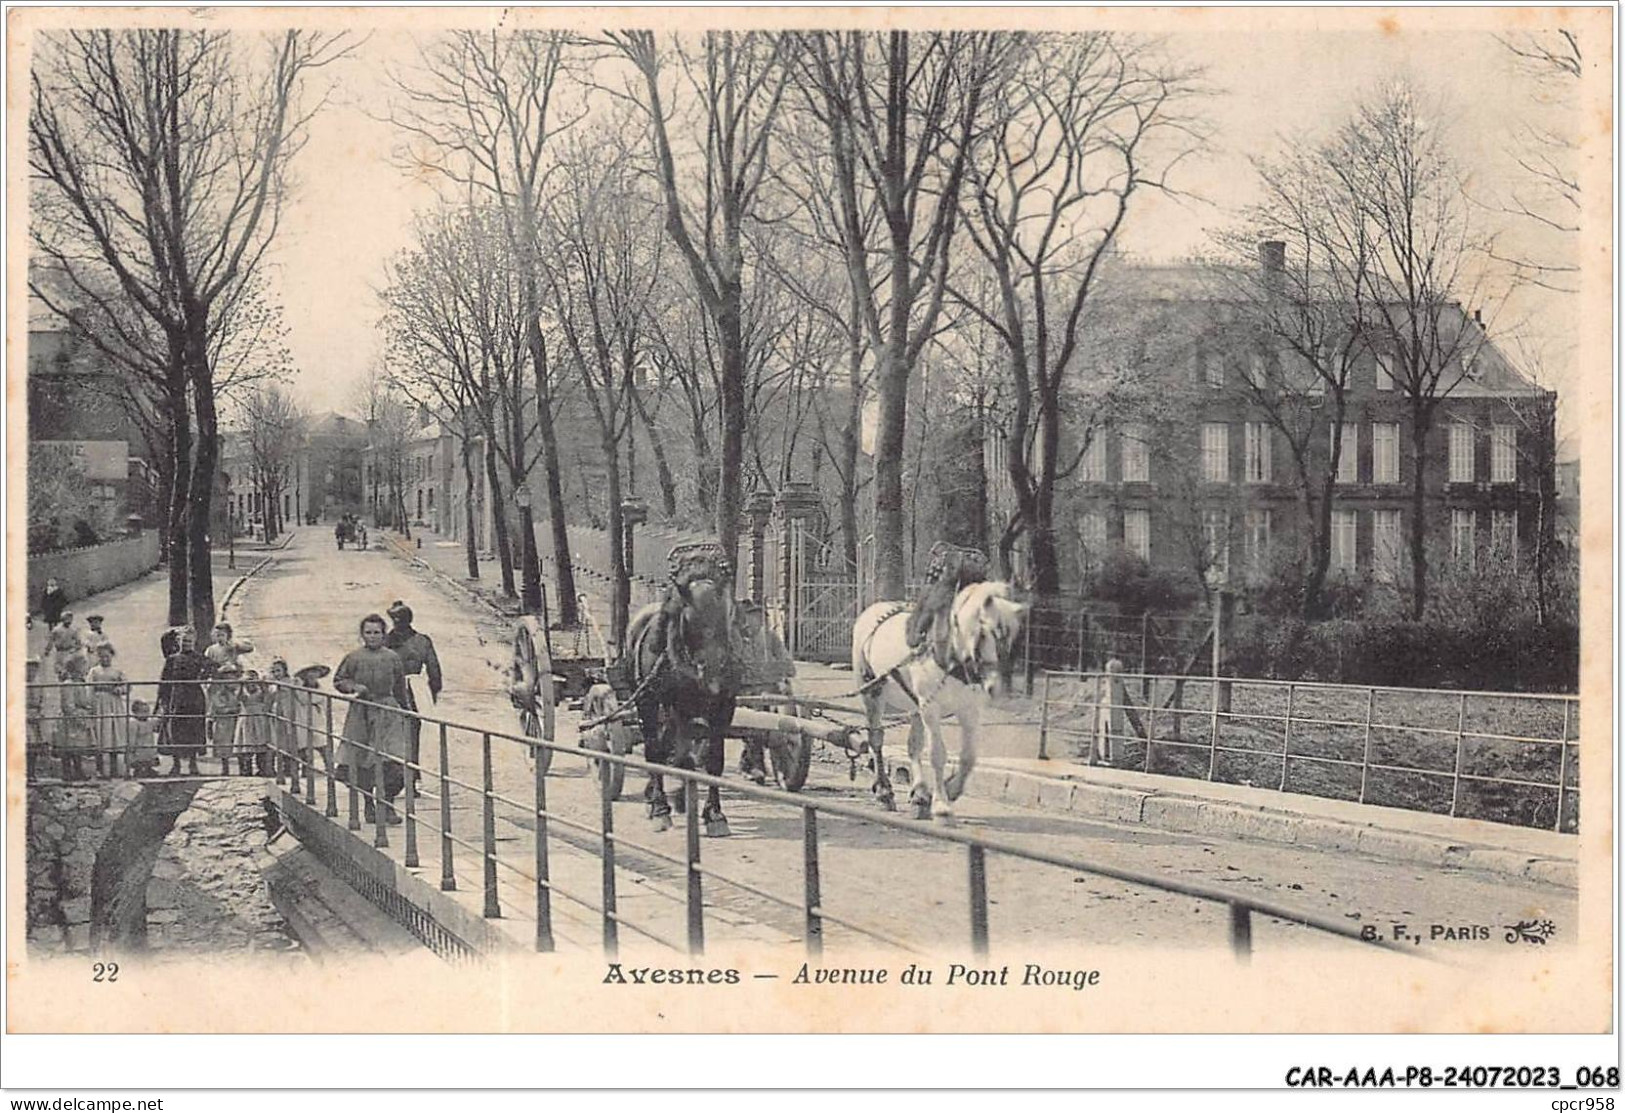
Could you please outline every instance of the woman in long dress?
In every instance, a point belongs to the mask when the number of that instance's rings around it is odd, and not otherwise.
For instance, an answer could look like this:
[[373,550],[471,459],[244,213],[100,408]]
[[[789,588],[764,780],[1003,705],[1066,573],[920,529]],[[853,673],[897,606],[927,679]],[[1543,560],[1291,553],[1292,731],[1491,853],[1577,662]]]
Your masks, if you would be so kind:
[[97,645],[96,654],[98,663],[90,669],[86,679],[92,688],[95,713],[92,732],[95,746],[95,763],[98,775],[105,775],[104,760],[116,775],[117,761],[127,747],[127,682],[124,672],[112,663],[117,653],[109,640]]
[[93,746],[93,725],[96,712],[93,693],[85,678],[85,662],[84,657],[75,655],[65,661],[65,675],[61,687],[61,716],[58,722],[58,748],[62,756],[64,780],[86,780],[83,759]]
[[160,752],[171,757],[170,777],[180,775],[182,759],[188,763],[188,772],[195,776],[199,772],[197,762],[205,747],[207,704],[202,679],[208,663],[196,650],[196,635],[190,628],[168,631],[160,643],[167,655],[161,677],[157,707],[162,722]]

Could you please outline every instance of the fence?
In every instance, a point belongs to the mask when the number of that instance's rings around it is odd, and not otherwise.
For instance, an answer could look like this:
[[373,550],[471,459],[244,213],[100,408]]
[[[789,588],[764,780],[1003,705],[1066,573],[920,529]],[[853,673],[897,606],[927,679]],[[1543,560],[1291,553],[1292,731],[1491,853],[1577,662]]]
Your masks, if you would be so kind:
[[37,606],[48,578],[56,578],[70,599],[78,599],[130,582],[156,567],[160,561],[159,536],[157,530],[147,530],[138,535],[83,548],[31,554],[27,556],[28,599],[30,608]]
[[1072,742],[1077,756],[1097,764],[1473,818],[1577,833],[1579,820],[1578,699],[1574,696],[1437,690],[1112,672],[1048,672],[1042,682],[1040,753],[1047,756],[1053,739]]
[[[1325,934],[1415,955],[1414,951],[1380,939],[1366,940],[1350,924],[1235,892],[1046,851],[959,830],[930,827],[848,804],[815,799],[609,754],[595,754],[596,760],[676,779],[686,799],[686,830],[681,852],[634,841],[615,828],[611,777],[600,776],[596,815],[570,814],[549,802],[547,769],[557,752],[580,753],[557,743],[405,712],[346,696],[272,684],[280,693],[302,693],[303,709],[284,704],[269,712],[268,769],[260,769],[314,809],[322,799],[326,817],[340,819],[340,784],[348,806],[342,817],[352,833],[373,825],[373,846],[387,849],[398,826],[406,868],[438,869],[441,890],[454,892],[466,879],[457,874],[456,847],[478,857],[483,915],[502,917],[499,872],[519,878],[534,904],[536,951],[556,949],[553,901],[570,901],[598,920],[605,957],[616,956],[623,928],[677,951],[700,955],[706,947],[708,888],[724,886],[795,912],[808,956],[821,957],[830,926],[908,952],[916,946],[830,905],[826,888],[823,824],[837,818],[882,828],[916,841],[964,848],[966,932],[973,952],[984,957],[990,948],[988,859],[999,856],[1121,882],[1224,906],[1229,944],[1240,962],[1252,954],[1253,916],[1263,916]],[[712,786],[788,812],[799,826],[802,866],[798,893],[774,893],[772,877],[746,879],[722,873],[703,860],[699,823],[699,791]],[[682,872],[681,939],[619,911],[618,857],[628,852],[674,865]],[[373,768],[341,766],[335,720],[340,709],[384,732],[386,725],[412,719],[422,733],[417,755],[398,762],[367,729],[344,745]],[[595,887],[561,885],[553,869],[553,851],[561,840],[599,856]],[[494,773],[499,747],[516,748],[532,761],[528,800],[498,790]],[[42,696],[60,685],[29,685],[29,777],[38,776],[36,756],[61,748],[43,737],[53,718],[41,710]],[[382,901],[427,943],[461,953],[467,945]],[[516,861],[498,853],[498,809],[506,813],[503,842],[511,842],[515,829],[529,839],[529,851]],[[452,754],[467,758],[473,741],[479,769],[453,774]],[[426,867],[421,836],[424,829],[433,837]],[[453,828],[457,813],[464,812],[465,826]],[[58,711],[58,727],[73,715]]]
[[1141,672],[1177,673],[1187,671],[1208,647],[1212,621],[1208,614],[1122,614],[1079,599],[1035,599],[1024,624],[1029,670],[1068,670],[1080,672],[1102,669],[1114,658]]

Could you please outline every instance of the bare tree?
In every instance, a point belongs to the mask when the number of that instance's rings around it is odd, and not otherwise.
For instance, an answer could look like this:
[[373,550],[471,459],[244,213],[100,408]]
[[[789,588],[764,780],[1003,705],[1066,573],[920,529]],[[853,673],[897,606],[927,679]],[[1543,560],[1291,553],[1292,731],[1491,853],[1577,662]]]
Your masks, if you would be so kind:
[[[535,428],[540,438],[557,582],[558,620],[569,629],[579,622],[554,411],[554,385],[542,334],[538,247],[550,144],[576,120],[562,113],[556,94],[569,58],[571,36],[559,31],[452,31],[422,49],[416,68],[393,76],[402,98],[390,117],[408,139],[401,159],[411,170],[436,173],[459,187],[485,194],[496,206],[514,258],[532,383]],[[540,573],[531,507],[524,505],[519,511],[524,606],[533,613],[541,608]],[[519,418],[510,415],[510,428],[520,430]],[[490,497],[497,506],[498,491],[493,486]]]
[[277,537],[282,529],[281,500],[290,480],[308,423],[306,414],[287,392],[274,384],[254,388],[244,393],[238,405],[244,440],[247,447],[251,478],[262,508],[264,539],[268,543]]
[[[717,535],[725,553],[737,551],[746,424],[745,393],[746,368],[744,235],[762,186],[770,143],[791,70],[786,60],[791,40],[776,33],[708,31],[693,51],[678,37],[664,50],[650,31],[609,32],[606,37],[634,67],[638,78],[626,92],[642,109],[650,127],[656,174],[663,193],[665,228],[686,264],[697,297],[715,329],[720,366],[719,391],[721,438],[716,505]],[[678,88],[686,88],[694,111],[684,113]],[[696,165],[692,176],[679,177],[679,162]]]
[[[941,313],[965,170],[975,155],[988,89],[1003,76],[1013,42],[995,33],[827,32],[802,35],[796,47],[806,110],[822,125],[838,202],[844,254],[865,332],[876,359],[878,423],[875,457],[875,506],[876,590],[881,598],[902,597],[906,575],[903,477],[908,383]],[[879,244],[866,237],[864,220],[871,204],[881,213]]]
[[1075,468],[1082,454],[1063,455],[1062,394],[1076,355],[1088,300],[1096,288],[1101,267],[1139,194],[1168,188],[1167,175],[1200,141],[1200,130],[1186,110],[1197,89],[1197,74],[1167,61],[1162,43],[1104,32],[1031,36],[1023,42],[1019,62],[990,94],[987,156],[969,164],[966,232],[994,276],[997,299],[992,304],[960,299],[997,331],[1007,351],[1013,387],[1008,465],[1020,512],[1012,527],[1029,537],[1035,586],[1043,594],[1060,590],[1054,515],[1056,484]]
[[1410,523],[1411,613],[1420,619],[1427,596],[1425,468],[1427,441],[1441,403],[1472,371],[1486,340],[1484,326],[1464,313],[1463,305],[1483,304],[1488,295],[1484,273],[1473,266],[1483,253],[1456,168],[1414,88],[1397,82],[1364,101],[1320,154],[1328,199],[1349,222],[1361,222],[1363,241],[1372,245],[1369,263],[1359,277],[1368,316],[1365,326],[1371,348],[1389,361],[1395,385],[1407,404],[1413,458]]
[[[188,603],[193,625],[206,629],[215,621],[209,518],[219,445],[215,343],[277,233],[289,167],[321,102],[307,107],[300,102],[309,75],[347,54],[351,42],[345,37],[293,30],[264,38],[265,57],[255,66],[237,36],[215,30],[81,30],[43,37],[31,77],[28,166],[45,201],[31,227],[34,250],[82,300],[93,304],[110,289],[139,309],[150,339],[160,341],[174,432],[172,490],[185,506],[171,511],[171,533],[187,535]],[[183,397],[189,397],[195,429],[179,420]]]

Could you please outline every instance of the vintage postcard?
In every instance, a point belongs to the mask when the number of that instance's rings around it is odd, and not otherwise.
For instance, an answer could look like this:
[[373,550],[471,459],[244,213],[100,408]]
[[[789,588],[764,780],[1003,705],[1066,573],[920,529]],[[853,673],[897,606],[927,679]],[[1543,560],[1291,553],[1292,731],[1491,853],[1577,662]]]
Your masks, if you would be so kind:
[[[16,9],[8,13],[7,1029],[13,1033],[1599,1033],[1613,1017],[1612,262],[1613,10],[1607,8],[299,9]],[[1463,1086],[1617,1086],[1597,1064],[1488,1062]]]

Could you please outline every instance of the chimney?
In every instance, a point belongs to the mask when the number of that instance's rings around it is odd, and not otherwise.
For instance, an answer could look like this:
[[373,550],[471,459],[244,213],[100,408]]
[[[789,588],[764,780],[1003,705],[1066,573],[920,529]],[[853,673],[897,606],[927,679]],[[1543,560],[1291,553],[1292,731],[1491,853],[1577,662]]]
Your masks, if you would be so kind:
[[1267,272],[1280,272],[1284,270],[1286,245],[1283,241],[1275,240],[1266,240],[1259,243],[1257,249],[1260,265]]
[[1478,308],[1473,311],[1473,317],[1476,324],[1482,329],[1483,325],[1482,312],[1481,308]]

